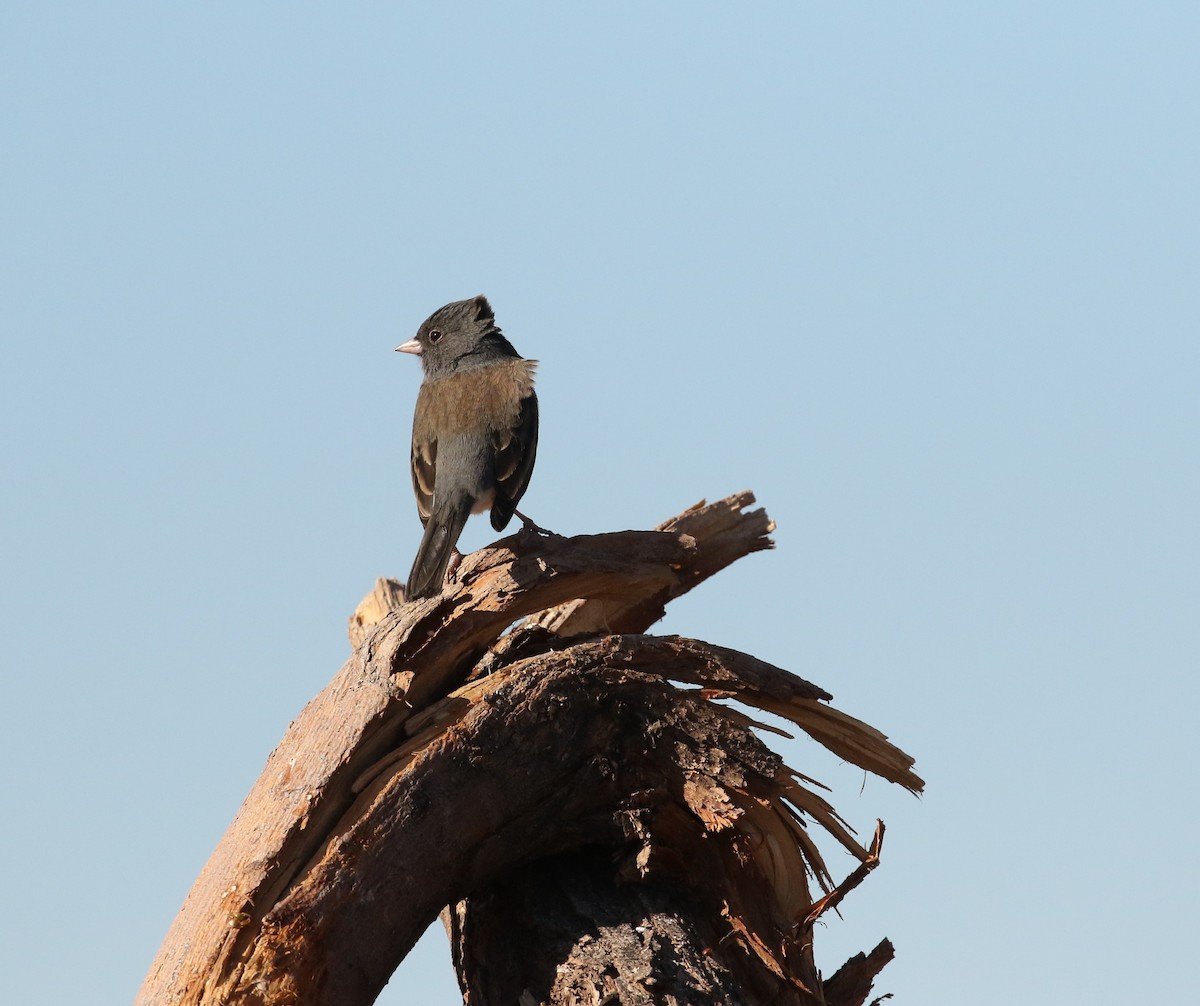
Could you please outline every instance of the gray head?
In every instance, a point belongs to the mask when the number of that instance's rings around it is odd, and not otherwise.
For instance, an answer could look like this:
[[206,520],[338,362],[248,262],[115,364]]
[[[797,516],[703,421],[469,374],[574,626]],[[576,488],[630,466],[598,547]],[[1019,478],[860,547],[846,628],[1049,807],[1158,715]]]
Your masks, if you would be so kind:
[[397,351],[420,356],[425,374],[436,377],[459,370],[482,366],[504,357],[519,358],[515,350],[495,324],[494,314],[486,296],[480,295],[471,299],[450,303],[434,312],[420,327],[416,337],[397,347]]

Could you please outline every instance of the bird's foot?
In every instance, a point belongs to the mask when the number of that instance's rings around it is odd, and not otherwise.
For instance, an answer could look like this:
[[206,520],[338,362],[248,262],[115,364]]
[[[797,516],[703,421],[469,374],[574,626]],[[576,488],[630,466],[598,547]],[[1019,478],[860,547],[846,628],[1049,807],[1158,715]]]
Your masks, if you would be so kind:
[[447,566],[445,577],[445,582],[449,583],[453,583],[457,581],[457,570],[463,559],[464,555],[456,547],[452,549]]
[[514,513],[522,522],[522,532],[527,533],[533,533],[541,537],[549,537],[554,536],[554,533],[541,527],[525,515],[518,510],[514,509]]

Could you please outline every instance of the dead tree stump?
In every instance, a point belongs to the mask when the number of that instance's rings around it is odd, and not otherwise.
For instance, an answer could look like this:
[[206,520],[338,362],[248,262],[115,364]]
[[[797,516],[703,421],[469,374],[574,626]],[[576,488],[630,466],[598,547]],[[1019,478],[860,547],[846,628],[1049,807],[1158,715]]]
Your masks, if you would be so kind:
[[[372,1002],[422,932],[444,909],[464,998],[473,1006],[598,1003],[862,1004],[892,952],[887,940],[823,980],[813,953],[812,925],[877,865],[883,831],[865,848],[806,776],[786,767],[751,729],[760,725],[726,699],[782,716],[844,759],[918,793],[912,760],[878,731],[831,707],[823,689],[747,654],[693,639],[644,635],[671,600],[744,555],[771,547],[769,518],[746,492],[711,505],[699,504],[654,530],[566,538],[518,533],[466,558],[454,586],[438,597],[406,604],[395,582],[381,580],[350,621],[353,656],[289,728],[182,907],[140,991],[137,1006],[356,1006]],[[814,823],[848,851],[857,867],[835,883],[809,830]]]

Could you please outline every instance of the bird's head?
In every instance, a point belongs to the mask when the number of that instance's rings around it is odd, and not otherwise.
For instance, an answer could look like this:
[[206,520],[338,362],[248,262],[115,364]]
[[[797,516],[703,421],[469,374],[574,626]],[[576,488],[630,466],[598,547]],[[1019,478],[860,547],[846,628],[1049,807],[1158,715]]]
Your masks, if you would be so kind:
[[396,347],[396,351],[420,356],[426,375],[437,376],[476,364],[483,365],[500,357],[517,355],[495,324],[494,313],[486,297],[480,296],[448,304],[434,312],[420,327],[414,338]]

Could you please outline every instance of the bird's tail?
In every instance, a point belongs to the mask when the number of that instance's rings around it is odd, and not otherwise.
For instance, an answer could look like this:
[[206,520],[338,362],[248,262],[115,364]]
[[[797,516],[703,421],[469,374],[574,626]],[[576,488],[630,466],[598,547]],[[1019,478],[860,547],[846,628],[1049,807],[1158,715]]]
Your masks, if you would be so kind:
[[461,499],[449,501],[445,506],[436,506],[427,523],[407,582],[405,597],[409,600],[436,595],[440,591],[452,551],[456,545],[471,510],[471,499],[464,495]]

